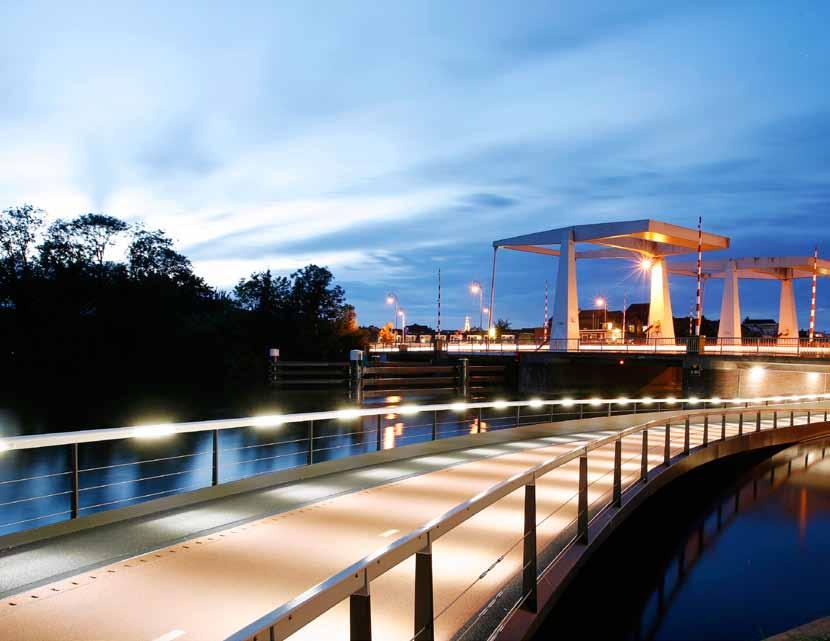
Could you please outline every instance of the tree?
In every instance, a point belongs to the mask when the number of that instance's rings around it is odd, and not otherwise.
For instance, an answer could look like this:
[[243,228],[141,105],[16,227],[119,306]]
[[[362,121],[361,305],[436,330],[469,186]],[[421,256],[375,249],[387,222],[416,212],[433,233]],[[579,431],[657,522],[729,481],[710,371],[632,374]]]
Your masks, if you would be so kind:
[[31,260],[31,256],[39,230],[43,223],[43,211],[28,204],[22,206],[9,208],[3,211],[0,221],[0,258],[3,262],[5,268],[15,272],[28,270]]
[[234,296],[242,308],[251,311],[256,311],[275,314],[283,311],[288,307],[291,290],[291,281],[285,277],[274,277],[269,269],[264,272],[254,273],[247,279],[241,279],[234,289]]
[[378,341],[382,344],[391,344],[395,343],[396,339],[396,335],[393,328],[393,324],[389,322],[380,329],[378,336]]
[[291,306],[295,312],[308,318],[323,321],[334,321],[341,314],[345,299],[344,290],[338,285],[332,286],[333,274],[325,267],[321,267],[311,264],[291,274],[292,282],[290,300]]
[[98,265],[103,265],[106,249],[114,243],[117,236],[129,229],[129,224],[117,218],[102,214],[87,213],[75,219],[71,224],[74,232],[82,241]]
[[495,324],[494,329],[495,327],[496,336],[499,337],[505,332],[509,331],[511,328],[511,324],[509,320],[505,319],[498,319]]
[[140,230],[135,233],[128,250],[128,267],[131,278],[135,280],[144,280],[165,278],[180,285],[197,284],[204,286],[203,281],[193,273],[189,259],[174,250],[172,240],[160,230],[150,231]]
[[54,270],[59,268],[100,266],[104,264],[105,253],[107,248],[113,245],[118,235],[129,230],[129,224],[109,215],[87,213],[71,221],[57,220],[48,229],[43,243],[40,247],[41,261],[46,268]]

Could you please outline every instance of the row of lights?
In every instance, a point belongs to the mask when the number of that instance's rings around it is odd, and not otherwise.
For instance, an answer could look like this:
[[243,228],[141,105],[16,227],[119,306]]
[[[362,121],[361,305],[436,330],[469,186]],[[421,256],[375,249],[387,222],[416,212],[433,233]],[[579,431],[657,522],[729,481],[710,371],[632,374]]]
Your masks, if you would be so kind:
[[[745,398],[722,399],[718,397],[700,399],[694,396],[680,399],[674,397],[658,398],[645,397],[635,398],[620,397],[613,399],[594,398],[583,400],[567,398],[559,400],[546,400],[535,398],[525,401],[509,401],[501,399],[488,403],[478,403],[456,402],[448,406],[451,411],[461,412],[470,409],[489,407],[497,409],[526,406],[537,409],[546,406],[558,406],[568,408],[578,405],[589,405],[595,407],[610,404],[624,406],[632,403],[647,406],[659,403],[670,406],[682,403],[689,405],[705,404],[720,405],[770,402],[777,403],[808,400],[830,399],[830,393],[822,394]],[[177,433],[176,424],[140,425],[131,429],[129,437],[147,439],[168,436]],[[291,421],[291,415],[259,415],[251,418],[250,425],[255,428],[271,428],[280,426]],[[353,420],[365,416],[377,415],[378,410],[363,410],[356,408],[345,408],[336,412],[333,418],[343,421]],[[406,416],[416,415],[422,411],[429,411],[428,406],[408,405],[392,405],[382,408],[383,411],[393,410],[397,413]],[[0,438],[0,452],[8,450],[9,446]]]

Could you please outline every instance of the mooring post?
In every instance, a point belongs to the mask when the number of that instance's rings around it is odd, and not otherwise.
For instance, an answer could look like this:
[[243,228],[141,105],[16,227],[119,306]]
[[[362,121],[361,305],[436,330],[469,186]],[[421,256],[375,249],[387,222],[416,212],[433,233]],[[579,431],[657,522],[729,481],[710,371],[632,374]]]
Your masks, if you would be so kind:
[[275,387],[279,382],[279,364],[280,350],[277,348],[269,348],[268,353],[269,364],[268,365],[268,384]]
[[469,360],[466,358],[460,358],[458,366],[458,384],[460,396],[465,400],[469,400]]
[[354,349],[350,351],[349,371],[350,373],[350,398],[359,404],[363,402],[363,350]]

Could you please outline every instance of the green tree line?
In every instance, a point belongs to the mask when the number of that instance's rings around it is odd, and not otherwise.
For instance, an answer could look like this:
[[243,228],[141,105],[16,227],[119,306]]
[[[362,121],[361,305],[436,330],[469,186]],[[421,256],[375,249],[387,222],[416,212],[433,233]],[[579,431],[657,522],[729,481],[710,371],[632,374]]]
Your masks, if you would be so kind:
[[[44,212],[30,205],[7,208],[0,216],[0,355],[2,370],[2,396],[14,404],[49,407],[58,402],[75,417],[97,416],[94,407],[123,403],[125,418],[138,403],[151,412],[155,403],[168,408],[172,395],[192,407],[194,399],[214,399],[217,406],[261,391],[267,380],[267,348],[279,347],[285,359],[343,359],[346,351],[365,342],[365,335],[356,327],[354,310],[327,268],[310,264],[288,276],[276,276],[267,271],[250,275],[229,292],[216,290],[195,273],[188,258],[177,252],[171,239],[162,230],[148,230],[108,215],[91,213],[46,224]],[[109,256],[125,246],[118,261]],[[102,413],[120,420],[120,411]]]

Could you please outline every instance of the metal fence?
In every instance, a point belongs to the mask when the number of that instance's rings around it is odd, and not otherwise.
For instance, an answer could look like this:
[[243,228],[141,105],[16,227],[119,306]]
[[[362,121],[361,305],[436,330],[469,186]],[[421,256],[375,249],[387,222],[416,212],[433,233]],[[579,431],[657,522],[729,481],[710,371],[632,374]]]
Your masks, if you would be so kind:
[[[701,449],[730,438],[739,438],[749,432],[828,421],[827,408],[817,406],[781,409],[768,407],[765,403],[783,399],[752,399],[763,404],[750,407],[736,407],[693,412],[650,421],[596,439],[517,474],[481,493],[385,547],[360,560],[230,636],[226,641],[272,641],[285,639],[343,601],[348,600],[350,637],[354,641],[372,638],[369,583],[408,559],[415,557],[414,598],[414,631],[411,641],[431,641],[434,637],[435,622],[447,608],[436,614],[433,598],[432,547],[435,542],[474,516],[518,490],[524,491],[524,520],[522,536],[516,540],[511,549],[521,549],[521,592],[509,610],[520,608],[536,613],[539,581],[562,555],[557,556],[542,572],[538,572],[536,481],[571,462],[578,462],[578,506],[573,535],[564,547],[589,543],[589,522],[606,510],[621,507],[626,489],[649,480],[649,434],[658,435],[664,467],[688,456],[691,450],[691,421],[703,420]],[[613,484],[606,503],[591,515],[588,497],[588,460],[591,452],[613,445]],[[622,444],[625,438],[636,437],[639,442],[639,473],[623,480]],[[683,434],[683,450],[673,457],[671,451],[671,438],[676,429]],[[728,437],[727,424],[737,422],[737,435]]]

